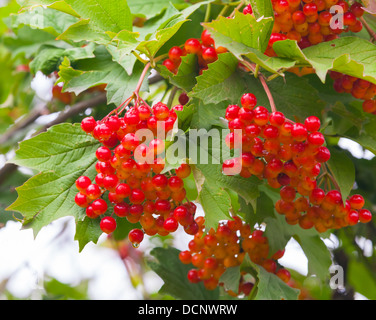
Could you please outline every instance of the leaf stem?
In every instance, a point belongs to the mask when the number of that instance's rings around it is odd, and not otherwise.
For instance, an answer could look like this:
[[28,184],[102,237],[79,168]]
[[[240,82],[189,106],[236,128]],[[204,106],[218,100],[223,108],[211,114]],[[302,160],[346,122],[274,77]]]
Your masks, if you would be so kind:
[[149,61],[142,58],[136,51],[132,51],[133,55],[141,62],[144,64],[148,63]]

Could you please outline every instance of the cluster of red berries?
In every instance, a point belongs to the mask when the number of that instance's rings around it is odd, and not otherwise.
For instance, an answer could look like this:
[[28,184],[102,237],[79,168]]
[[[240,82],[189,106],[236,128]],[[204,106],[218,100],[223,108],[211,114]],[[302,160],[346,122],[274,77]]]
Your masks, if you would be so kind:
[[[249,224],[244,223],[239,217],[235,216],[230,220],[226,221],[219,224],[216,230],[212,228],[206,231],[204,225],[205,221],[203,217],[197,217],[196,220],[199,226],[199,230],[188,244],[188,250],[180,252],[179,257],[182,263],[187,264],[192,264],[195,268],[191,269],[187,274],[188,280],[192,283],[197,283],[202,281],[207,290],[214,290],[218,285],[224,285],[220,282],[220,278],[227,268],[238,266],[242,263],[246,254],[248,254],[251,260],[255,263],[264,267],[267,271],[275,274],[287,283],[290,279],[290,273],[285,268],[278,268],[277,260],[283,256],[285,250],[281,250],[270,256],[268,240],[264,235],[262,230],[252,230]],[[248,295],[253,287],[253,283],[244,281],[240,281],[239,292],[228,291],[229,294],[236,296],[243,294]]]
[[[364,11],[360,2],[355,2],[350,6],[346,1],[340,0],[273,0],[272,2],[274,11],[275,21],[268,48],[265,53],[270,56],[276,56],[272,47],[274,42],[287,39],[296,40],[301,49],[323,42],[336,39],[341,33],[350,31],[356,33],[361,31],[363,27],[361,21],[357,19],[363,15]],[[334,13],[330,13],[330,8],[336,5],[342,7],[343,12],[343,16],[337,20]],[[343,26],[340,25],[339,21],[343,21]]]
[[208,64],[215,62],[218,58],[218,54],[223,53],[228,51],[223,47],[216,47],[213,39],[208,31],[204,30],[201,35],[200,39],[193,38],[187,39],[183,47],[175,46],[170,49],[168,55],[168,59],[164,60],[162,64],[172,73],[176,74],[181,63],[181,57],[189,54],[193,54],[197,55],[198,60],[199,74],[204,70],[208,69]]
[[376,114],[376,101],[374,98],[376,95],[376,84],[370,82],[366,80],[361,79],[348,75],[333,71],[331,71],[330,76],[334,81],[334,88],[337,92],[342,93],[350,93],[354,98],[364,100],[363,105],[363,111],[369,113]]
[[363,208],[365,201],[361,195],[354,195],[350,197],[343,203],[341,193],[336,190],[332,190],[326,193],[322,188],[314,188],[308,195],[296,197],[296,190],[288,185],[280,189],[280,195],[281,199],[276,202],[276,211],[281,214],[285,215],[286,222],[292,225],[297,224],[304,229],[309,229],[313,227],[319,232],[324,232],[330,229],[337,229],[354,225],[360,222],[367,223],[371,221],[372,215],[370,211]]
[[240,149],[241,156],[224,161],[223,166],[223,172],[227,175],[239,174],[243,177],[247,178],[254,175],[262,179],[267,179],[269,185],[274,188],[290,185],[303,195],[307,194],[316,187],[316,177],[320,174],[321,164],[329,160],[330,156],[329,150],[323,145],[325,141],[323,134],[318,131],[320,127],[320,120],[314,116],[308,117],[304,123],[294,123],[289,120],[280,112],[269,112],[265,107],[257,106],[257,98],[251,93],[246,93],[241,98],[241,107],[237,105],[228,105],[225,117],[228,121],[230,132],[226,137],[226,145],[231,149]]
[[[102,121],[97,121],[92,117],[88,117],[82,120],[81,127],[86,133],[90,134],[103,145],[96,150],[97,162],[95,166],[97,173],[94,181],[85,176],[79,177],[76,182],[76,186],[79,191],[74,199],[78,206],[85,208],[87,216],[94,219],[101,217],[100,226],[102,231],[109,234],[116,229],[116,218],[125,218],[132,223],[140,223],[143,230],[137,229],[132,230],[128,235],[129,239],[133,244],[137,245],[144,239],[144,233],[148,235],[166,235],[177,230],[180,223],[188,235],[194,235],[199,228],[194,220],[196,207],[192,202],[186,201],[186,192],[183,179],[190,175],[191,169],[188,164],[181,164],[179,168],[166,173],[162,173],[165,166],[164,154],[166,134],[172,129],[177,117],[176,110],[183,110],[181,104],[170,109],[164,104],[160,102],[151,107],[143,103],[131,107],[122,118],[118,115],[107,116]],[[136,131],[141,129],[149,129],[154,138],[150,141],[140,138]],[[159,126],[163,126],[164,138],[158,130]],[[106,199],[103,195],[108,191]]]

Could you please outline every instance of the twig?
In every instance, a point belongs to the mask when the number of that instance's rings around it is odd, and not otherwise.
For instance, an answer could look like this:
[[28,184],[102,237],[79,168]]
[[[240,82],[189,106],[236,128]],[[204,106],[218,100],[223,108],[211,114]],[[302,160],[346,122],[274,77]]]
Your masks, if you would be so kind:
[[17,122],[6,132],[0,137],[0,145],[4,144],[12,138],[18,132],[32,124],[41,116],[46,114],[49,113],[48,109],[46,105],[43,106],[35,109],[26,117],[18,122]]
[[136,94],[140,93],[139,92],[145,77],[151,65],[149,61],[145,66],[143,71],[141,75],[138,83],[134,92]]
[[80,113],[85,111],[86,109],[98,106],[104,103],[106,103],[106,95],[103,93],[100,94],[92,98],[87,100],[81,101],[71,107],[65,111],[61,112],[58,117],[45,125],[35,134],[38,134],[46,130],[50,127],[57,124],[62,123],[74,116]]
[[360,20],[368,32],[369,34],[373,39],[373,41],[376,41],[376,32],[373,30],[372,29],[369,25],[365,20],[364,17],[360,17]]
[[259,77],[261,83],[268,98],[271,108],[272,112],[276,112],[277,110],[273,97],[269,88],[266,82],[264,75],[259,72],[258,72],[257,68],[258,67],[253,64],[249,63],[249,62],[244,60],[244,61],[241,62],[252,71],[255,75],[256,77],[256,72],[257,70],[258,79]]
[[231,18],[234,17],[236,11],[237,11],[244,5],[244,1],[241,1],[239,4],[233,11],[230,15],[229,17]]

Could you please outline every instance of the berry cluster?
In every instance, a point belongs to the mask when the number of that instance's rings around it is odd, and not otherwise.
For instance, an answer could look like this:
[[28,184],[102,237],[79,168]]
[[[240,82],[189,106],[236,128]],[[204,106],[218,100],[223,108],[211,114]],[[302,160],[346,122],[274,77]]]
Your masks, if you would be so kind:
[[369,113],[376,114],[376,100],[374,99],[376,95],[376,84],[370,82],[365,80],[361,79],[348,75],[333,71],[331,71],[330,76],[334,81],[334,88],[337,92],[342,93],[350,93],[354,98],[364,100],[363,105],[363,111]]
[[341,193],[336,190],[332,190],[326,193],[322,188],[314,188],[308,195],[296,197],[296,190],[288,185],[280,189],[280,195],[281,199],[276,202],[276,211],[281,214],[285,215],[286,222],[292,225],[297,224],[304,229],[309,229],[313,227],[319,232],[324,232],[330,229],[337,229],[357,224],[359,222],[366,223],[372,220],[372,215],[370,211],[363,208],[365,201],[361,195],[354,195],[345,201],[344,206]]
[[[182,263],[187,264],[191,264],[195,267],[189,271],[187,276],[189,281],[193,283],[197,283],[202,281],[207,290],[214,290],[218,285],[224,285],[220,281],[221,276],[227,268],[238,266],[241,264],[246,254],[248,254],[251,260],[265,268],[269,272],[274,273],[287,283],[290,279],[290,274],[286,269],[278,268],[276,260],[280,259],[284,254],[284,250],[280,250],[274,254],[270,256],[268,241],[261,230],[252,230],[249,224],[245,224],[239,217],[235,216],[232,219],[219,224],[216,231],[215,229],[205,230],[204,222],[204,217],[197,217],[196,220],[199,226],[199,230],[188,244],[188,250],[180,252],[179,257]],[[239,293],[227,292],[232,295],[249,294],[254,284],[241,280],[239,287]]]
[[186,41],[183,47],[175,46],[170,49],[168,55],[168,59],[164,60],[162,64],[172,73],[176,74],[181,63],[181,57],[189,54],[193,54],[197,55],[198,59],[199,73],[201,74],[203,70],[207,69],[209,64],[216,61],[218,58],[218,54],[222,53],[227,52],[227,49],[220,47],[216,47],[213,39],[208,31],[204,30],[201,35],[201,39],[191,38]]
[[[361,17],[364,12],[360,3],[354,2],[351,6],[346,2],[342,0],[272,0],[275,17],[275,22],[266,55],[275,56],[272,46],[275,41],[283,40],[287,39],[296,40],[302,49],[325,41],[329,41],[337,38],[339,34],[350,31],[355,33],[362,31],[362,23],[357,18]],[[330,13],[330,8],[335,5],[342,7],[343,11],[343,20],[335,18],[336,13]],[[343,21],[343,26],[340,25],[339,21]]]
[[[227,175],[232,175],[241,166],[240,176],[247,178],[254,175],[262,179],[267,179],[269,185],[274,188],[278,188],[289,185],[297,189],[299,193],[306,195],[316,187],[316,177],[320,174],[321,164],[329,160],[330,156],[329,150],[323,145],[325,141],[323,134],[318,131],[320,127],[320,120],[314,116],[308,117],[304,123],[293,123],[278,111],[270,113],[265,107],[257,106],[257,98],[251,93],[245,93],[241,99],[241,108],[237,105],[229,105],[226,111],[226,117],[230,131],[226,138],[226,144],[231,149],[240,149],[242,153],[239,157],[223,161],[223,172]],[[237,141],[241,141],[241,146],[236,145]]]
[[[138,245],[143,239],[144,233],[148,235],[166,235],[177,230],[180,223],[188,234],[194,235],[199,228],[193,218],[197,207],[192,203],[186,200],[186,192],[183,179],[190,175],[191,169],[188,164],[183,164],[172,172],[162,173],[164,166],[165,138],[167,133],[172,129],[177,117],[176,110],[183,110],[181,104],[170,109],[164,104],[160,102],[151,107],[143,103],[137,103],[127,111],[123,117],[116,115],[109,115],[100,121],[96,121],[93,117],[88,117],[82,120],[81,124],[82,130],[91,135],[102,144],[96,151],[97,162],[95,166],[97,173],[94,182],[85,176],[79,177],[76,182],[78,192],[75,199],[77,205],[86,209],[87,216],[94,219],[101,217],[100,226],[102,231],[109,234],[116,229],[116,218],[125,218],[132,223],[140,223],[143,230],[135,229],[128,234],[129,239],[134,245]],[[140,139],[136,132],[141,129],[148,129],[154,138],[150,141]],[[163,126],[164,139],[158,129]],[[106,191],[108,202],[104,198]],[[109,211],[108,201],[112,205]],[[110,215],[106,214],[111,211]]]

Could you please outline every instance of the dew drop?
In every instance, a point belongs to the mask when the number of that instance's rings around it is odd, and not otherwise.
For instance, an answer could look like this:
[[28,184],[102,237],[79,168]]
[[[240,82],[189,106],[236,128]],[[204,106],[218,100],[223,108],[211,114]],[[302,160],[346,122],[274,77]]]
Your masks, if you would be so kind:
[[138,248],[140,245],[140,243],[134,242],[133,241],[132,245],[134,248]]

